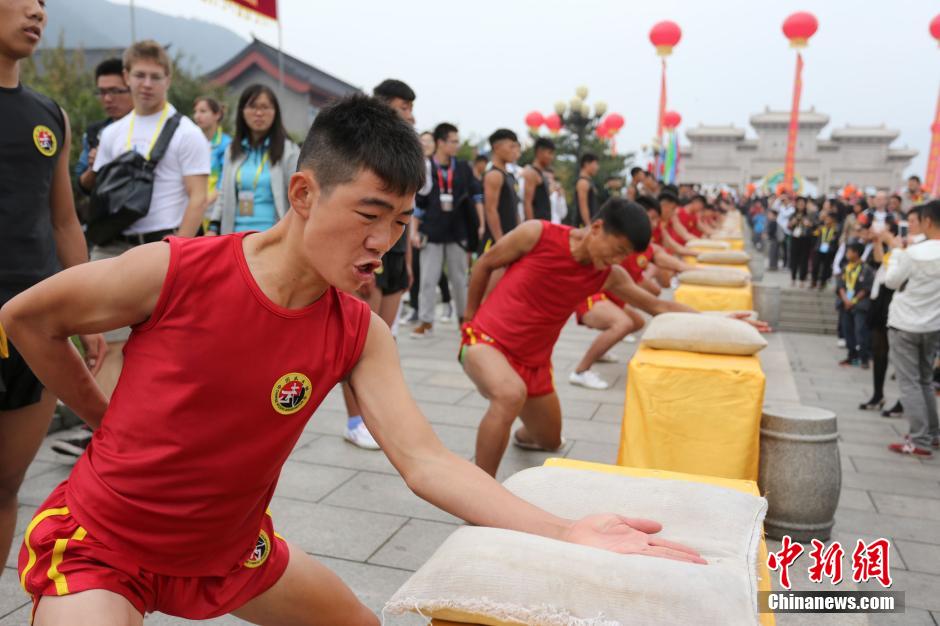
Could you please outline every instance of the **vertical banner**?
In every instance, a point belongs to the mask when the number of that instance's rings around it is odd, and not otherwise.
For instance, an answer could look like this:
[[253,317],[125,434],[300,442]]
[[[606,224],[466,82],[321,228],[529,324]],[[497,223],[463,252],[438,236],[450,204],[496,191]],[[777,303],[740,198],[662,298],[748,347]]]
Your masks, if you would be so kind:
[[792,193],[795,167],[795,154],[799,125],[799,112],[802,83],[801,75],[803,67],[802,55],[797,51],[797,59],[795,79],[788,134],[788,139],[785,158],[783,187],[788,191]]
[[663,172],[665,146],[663,139],[664,117],[666,109],[666,101],[667,97],[666,84],[666,60],[664,56],[661,59],[661,83],[656,136],[658,144],[655,154],[655,160],[653,169],[655,177],[662,178]]
[[278,20],[277,5],[277,0],[225,0],[230,3],[236,5],[240,8],[248,11],[274,20]]
[[932,137],[927,162],[927,168],[924,183],[924,189],[931,198],[937,198],[940,194],[940,93],[938,93],[937,105],[933,124],[931,126]]

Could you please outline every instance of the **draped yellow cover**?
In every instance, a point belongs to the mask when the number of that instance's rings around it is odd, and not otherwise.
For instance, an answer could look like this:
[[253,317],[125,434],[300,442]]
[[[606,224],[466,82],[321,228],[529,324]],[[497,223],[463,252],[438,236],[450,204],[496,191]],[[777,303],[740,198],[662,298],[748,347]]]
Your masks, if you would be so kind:
[[703,354],[655,349],[641,347],[629,363],[625,407],[617,465],[658,469],[756,481],[758,476],[759,434],[765,379],[757,357]]
[[724,311],[753,310],[753,303],[752,288],[750,284],[739,287],[724,287],[682,284],[675,291],[674,300],[687,305],[699,311]]
[[[550,458],[543,464],[547,466],[585,470],[626,476],[672,480],[682,480],[710,484],[758,496],[761,496],[756,482],[749,480],[738,480],[702,475],[610,465],[560,458]],[[758,558],[758,591],[771,591],[771,581],[767,564],[767,550],[765,542],[762,538]],[[762,626],[774,626],[775,618],[773,613],[760,613],[760,619]]]

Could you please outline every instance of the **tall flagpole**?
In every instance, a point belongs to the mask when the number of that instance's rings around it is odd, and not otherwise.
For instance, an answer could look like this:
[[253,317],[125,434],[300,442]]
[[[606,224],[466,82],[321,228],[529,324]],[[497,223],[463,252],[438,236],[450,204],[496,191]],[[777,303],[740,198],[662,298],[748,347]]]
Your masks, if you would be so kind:
[[785,157],[783,186],[789,192],[793,193],[793,182],[795,170],[795,154],[797,142],[799,126],[799,113],[802,85],[802,81],[801,77],[803,66],[802,55],[797,51],[797,56],[796,71],[788,132],[788,138]]
[[931,197],[936,198],[940,193],[940,93],[938,93],[937,105],[933,123],[930,128],[931,132],[931,140],[927,163],[927,168],[924,183],[924,188]]
[[131,44],[136,43],[136,36],[135,13],[135,7],[134,0],[130,0],[129,7],[130,18],[131,38]]
[[279,96],[282,100],[285,96],[284,91],[284,78],[283,55],[283,47],[281,17],[280,13],[278,12],[277,17],[278,43],[278,63],[279,85]]

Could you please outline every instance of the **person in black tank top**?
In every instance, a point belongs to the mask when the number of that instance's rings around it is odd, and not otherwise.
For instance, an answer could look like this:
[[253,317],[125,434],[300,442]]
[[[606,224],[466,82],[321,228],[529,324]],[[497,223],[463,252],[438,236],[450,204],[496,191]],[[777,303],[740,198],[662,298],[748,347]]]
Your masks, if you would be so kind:
[[484,210],[486,225],[483,239],[480,246],[480,253],[484,252],[493,244],[519,224],[517,184],[515,177],[507,171],[506,166],[514,162],[518,140],[515,132],[505,129],[499,129],[492,134],[489,139],[492,151],[492,167],[484,176],[483,182],[484,192]]
[[590,152],[581,156],[579,177],[575,189],[575,200],[577,209],[576,222],[580,226],[589,224],[598,211],[597,193],[593,180],[599,169],[598,157]]
[[537,138],[534,149],[535,154],[533,162],[524,170],[523,177],[525,181],[524,202],[524,211],[525,219],[537,219],[551,221],[551,205],[549,183],[544,171],[550,167],[555,155],[555,144],[548,138]]
[[[46,23],[46,12],[39,2],[2,2],[0,6],[0,130],[0,307],[64,267],[85,263],[88,258],[85,240],[75,212],[68,167],[70,133],[67,119],[57,103],[20,84],[19,60],[33,55]],[[0,442],[11,442],[0,455],[0,559],[6,561],[15,525],[16,497],[22,478],[40,445],[53,415],[56,399],[42,385],[13,344],[0,340]],[[82,336],[86,363],[98,365],[104,340],[100,335]]]

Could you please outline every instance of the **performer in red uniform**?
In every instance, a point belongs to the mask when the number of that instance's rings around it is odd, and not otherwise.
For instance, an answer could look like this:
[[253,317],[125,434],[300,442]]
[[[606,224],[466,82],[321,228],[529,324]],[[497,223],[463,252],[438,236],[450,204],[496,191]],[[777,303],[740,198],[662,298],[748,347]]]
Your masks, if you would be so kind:
[[708,203],[702,195],[695,195],[685,206],[679,206],[670,223],[668,231],[672,238],[681,245],[685,245],[688,241],[702,237],[707,233],[700,219],[700,213]]
[[[465,370],[490,405],[477,432],[476,463],[494,476],[509,439],[511,425],[516,416],[521,417],[525,426],[515,434],[515,444],[553,450],[561,445],[561,409],[552,378],[551,353],[562,327],[580,302],[604,290],[652,314],[667,311],[691,311],[679,303],[661,301],[633,283],[619,263],[635,249],[646,249],[651,232],[642,207],[622,198],[612,198],[601,208],[595,221],[579,230],[540,221],[525,222],[478,260],[471,277],[466,318],[471,321],[463,326],[461,358]],[[484,290],[491,273],[508,265],[507,273],[483,302]]]
[[[336,575],[276,534],[267,508],[281,468],[309,418],[330,388],[347,378],[359,399],[367,426],[408,485],[420,496],[470,523],[518,530],[618,551],[704,562],[693,550],[648,536],[662,527],[654,522],[601,514],[575,521],[558,518],[515,497],[484,473],[443,446],[408,393],[389,328],[361,302],[347,295],[367,281],[408,224],[415,191],[423,184],[424,162],[417,135],[390,107],[372,98],[353,96],[319,112],[289,183],[290,210],[276,226],[262,233],[142,245],[116,258],[71,268],[19,294],[0,309],[0,321],[39,379],[97,431],[70,478],[53,491],[26,529],[18,563],[22,585],[34,598],[35,624],[141,625],[144,611],[160,611],[198,620],[229,612],[254,624],[378,624],[378,620]],[[134,329],[125,349],[125,368],[109,405],[68,338],[129,325]]]

